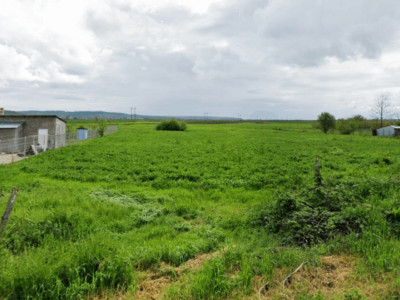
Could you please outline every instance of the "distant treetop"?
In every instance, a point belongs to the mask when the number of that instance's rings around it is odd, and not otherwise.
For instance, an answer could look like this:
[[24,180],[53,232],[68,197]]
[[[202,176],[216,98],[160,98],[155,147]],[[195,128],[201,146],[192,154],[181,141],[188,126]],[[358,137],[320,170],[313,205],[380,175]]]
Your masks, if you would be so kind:
[[331,130],[335,129],[336,121],[334,116],[327,112],[322,112],[318,117],[318,121],[320,125],[322,130],[325,134],[330,130]]

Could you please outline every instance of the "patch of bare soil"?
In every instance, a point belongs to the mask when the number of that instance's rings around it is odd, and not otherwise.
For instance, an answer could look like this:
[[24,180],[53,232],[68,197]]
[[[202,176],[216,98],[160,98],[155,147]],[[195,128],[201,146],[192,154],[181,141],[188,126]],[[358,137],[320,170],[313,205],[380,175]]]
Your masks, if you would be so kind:
[[170,286],[173,282],[177,281],[181,274],[188,272],[194,271],[199,269],[203,266],[205,262],[221,254],[220,250],[212,253],[201,254],[190,260],[178,267],[173,267],[167,264],[163,263],[161,265],[157,270],[147,270],[139,280],[136,295],[136,299],[150,300],[155,299],[161,299],[163,294]]
[[21,157],[16,154],[3,154],[1,155],[0,156],[0,164],[8,164],[22,160],[28,157]]
[[[261,299],[295,299],[300,295],[316,295],[319,291],[324,297],[324,299],[342,299],[345,294],[357,289],[359,294],[368,299],[380,299],[385,291],[388,292],[390,288],[388,283],[364,280],[356,276],[355,270],[356,258],[351,256],[340,256],[334,255],[332,256],[326,256],[321,258],[321,265],[318,267],[312,267],[305,265],[288,280],[283,288],[283,280],[294,270],[282,269],[276,270],[274,280],[267,285],[261,292]],[[256,277],[254,281],[258,287],[253,290],[256,294],[258,299],[258,289],[264,285],[265,283],[261,277]],[[257,297],[253,294],[252,300]]]

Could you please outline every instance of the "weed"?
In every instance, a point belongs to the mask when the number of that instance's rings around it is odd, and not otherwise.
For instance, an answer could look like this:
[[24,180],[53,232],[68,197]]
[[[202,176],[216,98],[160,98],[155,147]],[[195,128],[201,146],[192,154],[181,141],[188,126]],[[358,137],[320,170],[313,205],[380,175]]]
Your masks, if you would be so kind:
[[192,297],[196,299],[218,299],[224,296],[228,295],[234,286],[233,280],[226,274],[226,269],[225,262],[223,258],[216,258],[206,263],[203,269],[193,276],[191,285],[190,286],[190,292]]

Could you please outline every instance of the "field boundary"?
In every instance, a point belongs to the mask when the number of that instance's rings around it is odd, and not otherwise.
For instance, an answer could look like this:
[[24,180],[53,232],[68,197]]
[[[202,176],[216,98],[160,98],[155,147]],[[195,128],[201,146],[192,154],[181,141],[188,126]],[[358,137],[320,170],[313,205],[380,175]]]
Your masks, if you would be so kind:
[[111,134],[117,131],[118,127],[114,125],[107,127],[102,135],[97,129],[88,130],[88,134],[86,139],[80,139],[77,132],[68,132],[64,134],[48,135],[47,138],[47,144],[44,148],[40,143],[38,135],[33,135],[12,139],[0,140],[0,147],[3,151],[0,151],[0,164],[5,164],[14,162],[22,159],[30,154],[37,154],[35,153],[31,153],[33,144],[38,150],[49,150],[79,143],[92,139]]

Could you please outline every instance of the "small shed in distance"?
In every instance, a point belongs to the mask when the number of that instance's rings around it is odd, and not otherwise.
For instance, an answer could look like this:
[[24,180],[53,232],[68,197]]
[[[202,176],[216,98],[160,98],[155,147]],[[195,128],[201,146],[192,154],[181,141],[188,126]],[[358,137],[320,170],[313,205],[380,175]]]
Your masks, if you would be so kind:
[[380,136],[390,136],[395,137],[400,136],[400,126],[396,126],[390,125],[392,126],[389,126],[377,129],[377,135]]
[[88,138],[88,129],[84,128],[78,128],[77,131],[78,137],[77,135],[78,140],[87,140]]
[[[26,149],[20,149],[32,145],[32,141],[34,140],[41,145],[43,149],[52,149],[65,146],[66,136],[66,122],[57,116],[53,115],[0,115],[0,152],[9,152],[12,147],[16,151],[28,150]],[[28,139],[28,144],[20,142],[26,138]]]

